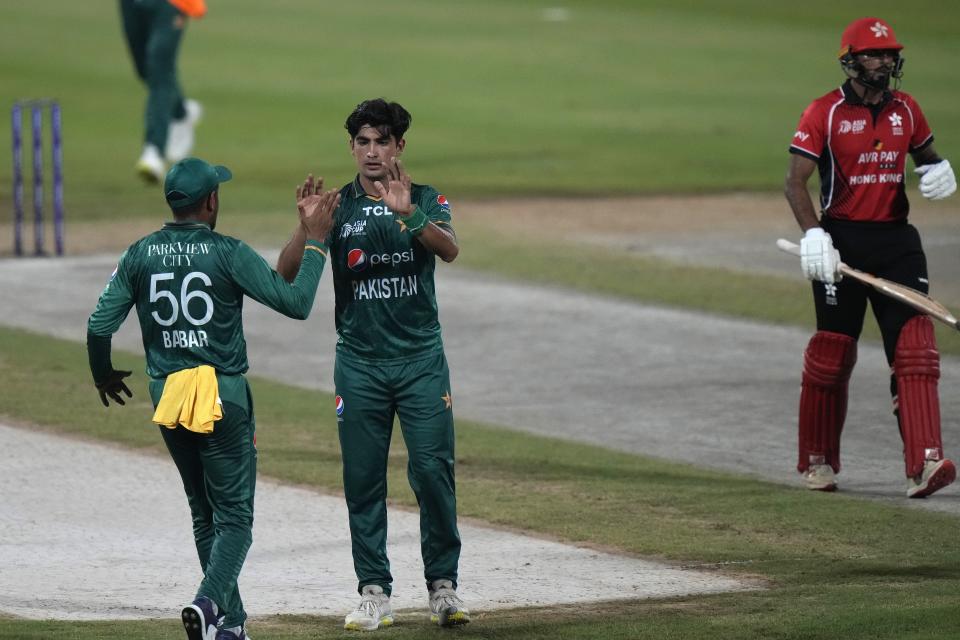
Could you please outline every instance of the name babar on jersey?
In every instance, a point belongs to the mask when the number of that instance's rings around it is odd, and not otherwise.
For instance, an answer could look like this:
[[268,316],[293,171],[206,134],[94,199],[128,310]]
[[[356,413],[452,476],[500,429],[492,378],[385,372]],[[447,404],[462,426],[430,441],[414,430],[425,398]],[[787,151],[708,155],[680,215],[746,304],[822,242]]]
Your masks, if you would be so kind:
[[[159,335],[164,349],[209,347],[209,337],[206,331],[198,327],[206,324],[213,315],[213,304],[208,294],[201,292],[188,293],[192,284],[212,285],[209,275],[199,270],[186,274],[182,281],[181,300],[175,294],[162,288],[167,281],[173,281],[176,275],[172,272],[152,274],[150,286],[150,304],[163,300],[167,301],[171,311],[167,318],[155,309],[150,313],[157,324],[164,327],[173,327],[180,315],[197,328],[183,330],[172,328],[160,330]],[[146,257],[152,261],[157,261],[163,268],[186,268],[196,267],[197,258],[211,254],[211,244],[206,242],[188,242],[176,241],[151,243],[146,248]],[[189,303],[193,298],[204,304],[202,317],[198,318],[191,314]]]
[[353,301],[392,299],[418,295],[419,288],[418,276],[414,269],[415,263],[413,237],[407,233],[403,221],[381,201],[367,200],[357,206],[352,216],[341,225],[338,234],[339,241],[344,243],[346,250],[346,266],[354,276],[352,283]]

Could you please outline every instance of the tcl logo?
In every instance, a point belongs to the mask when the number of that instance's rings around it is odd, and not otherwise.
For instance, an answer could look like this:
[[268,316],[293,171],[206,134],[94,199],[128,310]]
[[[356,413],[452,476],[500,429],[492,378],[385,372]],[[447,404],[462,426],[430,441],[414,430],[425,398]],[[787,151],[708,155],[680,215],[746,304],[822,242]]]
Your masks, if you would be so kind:
[[387,207],[383,205],[374,205],[370,206],[361,207],[366,217],[372,215],[376,216],[393,215],[393,212]]
[[348,252],[347,259],[347,265],[352,271],[359,272],[365,270],[368,265],[385,265],[396,266],[403,263],[413,262],[414,258],[412,249],[408,251],[400,252],[372,254],[368,255],[361,249],[353,249]]

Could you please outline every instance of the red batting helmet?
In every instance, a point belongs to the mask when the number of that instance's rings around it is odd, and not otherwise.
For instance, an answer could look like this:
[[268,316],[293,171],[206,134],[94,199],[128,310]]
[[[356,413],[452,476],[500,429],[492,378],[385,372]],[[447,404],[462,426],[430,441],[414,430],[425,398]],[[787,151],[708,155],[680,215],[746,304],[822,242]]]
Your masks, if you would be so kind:
[[854,54],[867,50],[902,50],[903,46],[897,41],[892,28],[888,23],[881,19],[873,17],[865,17],[854,21],[847,26],[841,37],[841,45],[838,57],[842,57],[848,54]]
[[[839,55],[840,64],[847,76],[858,81],[864,85],[876,90],[884,91],[888,88],[891,78],[895,78],[899,87],[904,61],[900,54],[903,47],[897,40],[890,25],[881,19],[873,17],[864,17],[850,23],[842,34]],[[868,71],[858,58],[858,54],[873,51],[884,51],[893,52],[891,59],[879,68],[872,68]]]

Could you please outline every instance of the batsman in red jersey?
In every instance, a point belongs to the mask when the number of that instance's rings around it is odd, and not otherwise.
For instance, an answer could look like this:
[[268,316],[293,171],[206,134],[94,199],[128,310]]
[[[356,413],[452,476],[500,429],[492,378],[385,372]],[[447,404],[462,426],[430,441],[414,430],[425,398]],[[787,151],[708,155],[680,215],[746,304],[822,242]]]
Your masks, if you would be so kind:
[[[938,389],[940,359],[930,318],[851,279],[841,281],[840,262],[927,293],[928,286],[926,259],[917,230],[908,221],[909,206],[904,181],[908,153],[920,177],[920,194],[931,200],[944,199],[956,191],[956,179],[949,162],[941,158],[934,149],[932,132],[920,107],[910,95],[889,86],[892,77],[898,87],[903,65],[902,48],[888,22],[869,16],[852,22],[842,34],[839,58],[847,79],[842,86],[813,101],[805,110],[792,140],[785,195],[804,234],[801,244],[801,266],[806,277],[812,281],[818,328],[805,350],[799,414],[799,470],[810,490],[833,491],[840,468],[840,438],[846,414],[848,381],[857,357],[857,343],[862,329],[868,300],[881,330],[885,352],[892,371],[890,386],[904,448],[908,498],[923,498],[952,483],[957,475],[954,463],[944,457],[941,436]],[[819,171],[821,218],[817,215],[806,185],[815,170]]]

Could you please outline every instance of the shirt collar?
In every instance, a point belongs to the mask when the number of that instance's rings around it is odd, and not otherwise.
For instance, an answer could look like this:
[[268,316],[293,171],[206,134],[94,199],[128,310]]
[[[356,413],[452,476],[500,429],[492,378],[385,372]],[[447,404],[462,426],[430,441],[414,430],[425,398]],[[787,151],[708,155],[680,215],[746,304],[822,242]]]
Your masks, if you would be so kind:
[[187,229],[210,228],[208,224],[195,221],[180,221],[174,220],[165,222],[163,226],[164,229]]
[[357,174],[352,184],[352,198],[357,199],[363,197],[367,195],[360,181],[359,173]]
[[378,196],[367,194],[360,181],[359,173],[357,175],[352,184],[352,193],[351,195],[353,199],[358,199],[366,197],[376,200],[381,200]]
[[858,95],[852,86],[852,79],[847,79],[841,87],[845,102],[849,104],[869,107],[874,108],[881,108],[893,99],[892,93],[888,90],[884,90],[880,102],[875,105],[869,105],[863,102],[862,98]]

